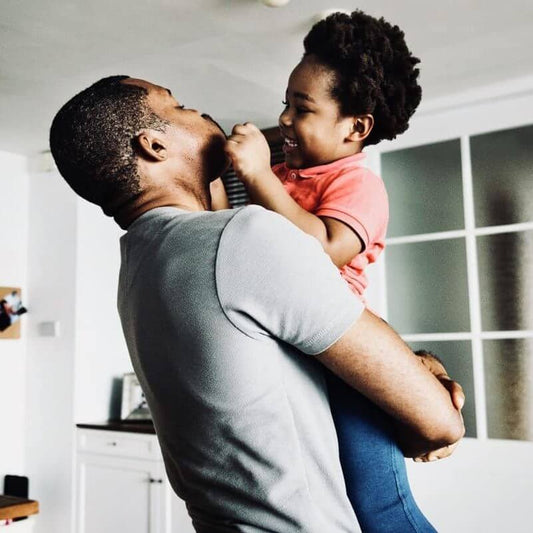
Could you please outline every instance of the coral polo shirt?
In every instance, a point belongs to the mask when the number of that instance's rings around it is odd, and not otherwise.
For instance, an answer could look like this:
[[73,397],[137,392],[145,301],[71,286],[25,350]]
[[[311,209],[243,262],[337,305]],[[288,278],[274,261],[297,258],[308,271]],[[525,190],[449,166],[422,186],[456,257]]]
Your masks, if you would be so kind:
[[363,244],[363,250],[346,265],[340,269],[340,273],[356,294],[362,298],[368,283],[364,271],[368,264],[375,262],[385,245],[385,238],[389,215],[388,199],[383,180],[363,165],[366,155],[362,152],[331,163],[306,169],[290,169],[284,163],[274,166],[272,170],[277,175],[292,198],[304,209],[319,217],[330,217],[341,221],[351,228],[359,237]]

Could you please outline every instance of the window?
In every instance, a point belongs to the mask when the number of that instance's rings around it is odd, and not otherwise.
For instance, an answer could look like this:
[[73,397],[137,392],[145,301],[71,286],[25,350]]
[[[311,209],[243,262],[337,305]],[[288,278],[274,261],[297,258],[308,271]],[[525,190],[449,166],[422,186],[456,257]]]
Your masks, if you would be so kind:
[[468,396],[464,412],[467,436],[512,439],[533,440],[533,149],[533,125],[380,154],[381,172],[389,193],[391,215],[385,261],[387,293],[387,319],[414,349],[426,348],[436,352],[444,361],[451,375],[463,385]]

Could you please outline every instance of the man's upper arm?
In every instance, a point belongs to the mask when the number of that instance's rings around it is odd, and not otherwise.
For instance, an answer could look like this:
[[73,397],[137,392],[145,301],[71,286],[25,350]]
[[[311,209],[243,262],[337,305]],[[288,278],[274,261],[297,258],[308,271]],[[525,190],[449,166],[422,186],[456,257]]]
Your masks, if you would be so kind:
[[363,305],[351,292],[337,270],[316,239],[307,235],[281,216],[257,206],[250,206],[239,211],[228,224],[221,237],[217,256],[216,273],[217,291],[222,308],[231,322],[248,336],[256,337],[267,334],[286,342],[309,354],[315,354],[323,351],[340,337],[361,314]]

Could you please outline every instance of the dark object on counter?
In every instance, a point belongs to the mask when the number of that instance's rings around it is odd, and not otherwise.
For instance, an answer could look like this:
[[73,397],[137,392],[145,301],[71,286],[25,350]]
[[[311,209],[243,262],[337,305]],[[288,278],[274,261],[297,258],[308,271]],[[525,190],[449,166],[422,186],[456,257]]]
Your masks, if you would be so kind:
[[6,495],[15,496],[23,498],[28,498],[29,492],[29,482],[28,477],[24,476],[12,475],[5,475],[4,480],[4,494]]
[[[27,500],[29,492],[29,482],[28,477],[24,476],[12,475],[5,475],[4,480],[4,496],[11,496],[23,499],[24,500],[29,501],[31,500]],[[14,521],[22,520],[27,518],[27,516],[18,516],[13,518]]]

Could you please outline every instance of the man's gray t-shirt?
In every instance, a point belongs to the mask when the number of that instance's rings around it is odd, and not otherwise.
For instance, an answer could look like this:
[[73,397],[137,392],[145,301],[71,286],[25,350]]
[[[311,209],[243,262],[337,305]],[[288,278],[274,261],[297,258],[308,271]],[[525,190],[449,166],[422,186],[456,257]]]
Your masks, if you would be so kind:
[[188,212],[168,206],[151,210],[135,221],[121,240],[122,263],[119,286],[119,310],[132,362],[147,397],[172,487],[185,500],[198,532],[346,533],[358,531],[356,519],[347,497],[339,460],[337,439],[328,404],[322,367],[314,357],[339,339],[361,314],[362,306],[317,242],[280,216],[255,205],[236,210],[213,212]]

